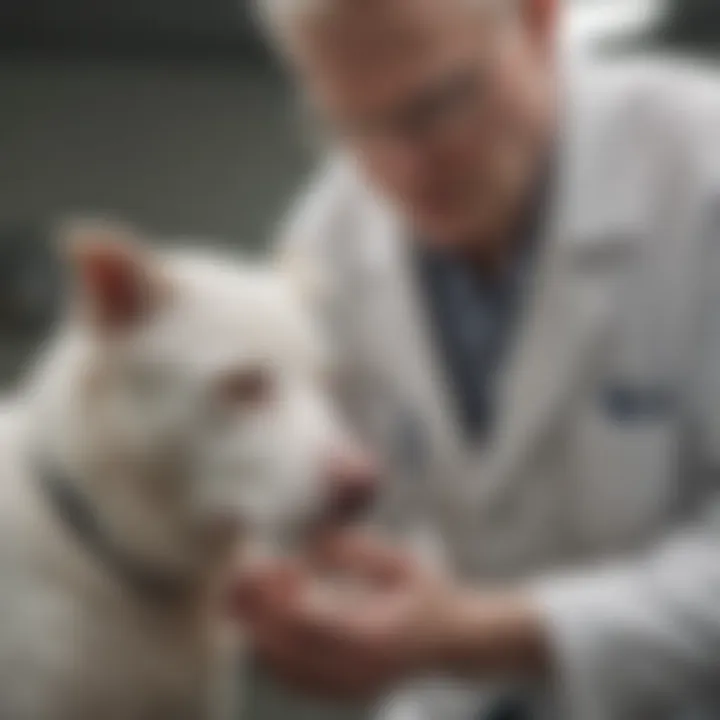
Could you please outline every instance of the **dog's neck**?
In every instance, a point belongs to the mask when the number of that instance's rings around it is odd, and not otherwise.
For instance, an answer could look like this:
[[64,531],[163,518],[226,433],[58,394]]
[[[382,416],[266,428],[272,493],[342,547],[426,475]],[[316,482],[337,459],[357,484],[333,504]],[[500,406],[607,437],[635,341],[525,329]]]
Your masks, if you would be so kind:
[[65,532],[73,537],[85,553],[111,574],[129,590],[145,601],[164,606],[173,605],[195,594],[196,590],[190,577],[149,565],[140,558],[124,551],[104,526],[91,501],[82,491],[82,483],[66,475],[58,464],[38,456],[32,458],[31,473],[49,509],[55,516]]

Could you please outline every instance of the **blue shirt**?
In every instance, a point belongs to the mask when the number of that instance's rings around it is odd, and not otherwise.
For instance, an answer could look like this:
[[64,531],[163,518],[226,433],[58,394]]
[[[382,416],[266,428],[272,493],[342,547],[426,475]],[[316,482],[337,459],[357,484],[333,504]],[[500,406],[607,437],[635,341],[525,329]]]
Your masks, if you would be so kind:
[[[454,393],[459,420],[468,440],[475,443],[484,443],[494,428],[497,411],[498,376],[514,342],[534,270],[540,236],[544,228],[545,214],[551,183],[545,182],[522,222],[509,261],[499,273],[484,273],[470,262],[452,253],[430,247],[424,243],[416,243],[417,271],[436,341],[440,348],[450,386]],[[532,700],[522,692],[516,693],[512,691],[481,711],[476,720],[528,720],[533,717]]]
[[458,417],[466,436],[473,441],[484,441],[493,428],[497,407],[498,376],[514,339],[534,263],[537,240],[542,225],[545,193],[543,188],[543,201],[536,203],[527,217],[509,262],[499,274],[485,274],[466,260],[452,253],[417,243],[417,269],[436,341],[440,347],[449,383],[455,397]]

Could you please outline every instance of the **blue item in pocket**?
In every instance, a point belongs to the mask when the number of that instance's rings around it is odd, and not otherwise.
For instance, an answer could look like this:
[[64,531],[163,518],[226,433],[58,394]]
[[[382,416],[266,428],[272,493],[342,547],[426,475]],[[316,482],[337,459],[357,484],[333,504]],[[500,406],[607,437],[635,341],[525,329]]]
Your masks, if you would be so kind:
[[485,708],[475,720],[532,720],[533,714],[528,700],[525,696],[512,694],[503,697],[493,704],[491,708]]
[[665,386],[646,386],[616,383],[605,388],[603,392],[603,405],[606,412],[615,421],[624,423],[643,422],[665,418],[675,410],[675,399],[672,390]]

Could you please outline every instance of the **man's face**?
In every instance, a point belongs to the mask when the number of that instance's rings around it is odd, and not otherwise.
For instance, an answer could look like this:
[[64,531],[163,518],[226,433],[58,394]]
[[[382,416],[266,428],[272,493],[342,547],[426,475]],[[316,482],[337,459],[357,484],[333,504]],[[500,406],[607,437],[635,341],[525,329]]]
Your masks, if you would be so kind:
[[296,21],[289,36],[291,54],[316,110],[348,150],[355,154],[372,183],[401,208],[420,234],[439,244],[456,247],[505,232],[531,180],[548,119],[551,82],[550,22],[540,11],[532,13],[533,4],[547,8],[551,3],[526,0],[523,14],[511,0],[485,3],[475,0],[343,0],[334,13]]

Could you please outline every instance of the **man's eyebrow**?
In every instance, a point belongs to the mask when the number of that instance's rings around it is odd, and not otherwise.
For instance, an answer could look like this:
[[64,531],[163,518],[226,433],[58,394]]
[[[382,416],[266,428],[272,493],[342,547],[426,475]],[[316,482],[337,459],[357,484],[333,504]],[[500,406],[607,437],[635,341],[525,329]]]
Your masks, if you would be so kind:
[[407,90],[403,98],[392,107],[383,110],[372,112],[356,118],[349,117],[344,120],[339,117],[339,121],[354,132],[371,132],[379,126],[394,126],[412,123],[427,113],[432,111],[445,99],[459,89],[473,86],[476,82],[475,71],[471,68],[454,68],[437,77],[419,84]]

